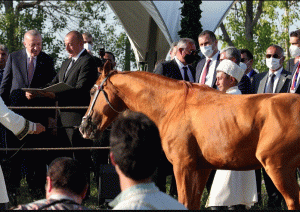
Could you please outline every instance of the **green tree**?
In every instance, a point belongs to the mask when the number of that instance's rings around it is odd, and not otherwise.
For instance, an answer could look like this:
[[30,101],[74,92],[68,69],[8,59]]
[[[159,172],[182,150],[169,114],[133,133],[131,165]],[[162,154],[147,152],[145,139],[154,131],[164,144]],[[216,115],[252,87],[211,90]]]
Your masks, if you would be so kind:
[[[125,46],[112,47],[117,43],[115,40],[121,40],[125,38],[121,31],[118,35],[115,32],[115,26],[119,23],[108,23],[105,16],[105,12],[107,8],[107,4],[103,1],[54,1],[46,0],[24,1],[25,0],[12,1],[0,0],[0,8],[2,12],[0,14],[0,42],[7,45],[10,51],[15,51],[23,48],[23,44],[22,44],[24,33],[31,29],[36,29],[40,31],[43,37],[43,47],[44,51],[51,55],[56,61],[56,68],[60,67],[60,63],[68,56],[61,53],[64,52],[64,36],[68,31],[75,30],[82,32],[88,31],[92,34],[96,41],[95,49],[97,53],[100,46],[96,44],[102,43],[111,51],[116,54],[116,58],[121,58],[121,63],[125,54],[124,50]],[[108,43],[113,40],[115,43]]]
[[[289,46],[288,42],[289,38],[288,29],[290,24],[294,21],[299,20],[299,16],[297,12],[299,8],[297,1],[267,1],[261,0],[259,1],[240,1],[236,2],[226,19],[220,26],[223,34],[219,39],[224,42],[222,48],[228,45],[232,45],[238,48],[246,48],[250,50],[255,57],[254,64],[255,68],[262,72],[266,70],[265,61],[265,52],[268,47],[273,44],[279,45],[287,50]],[[279,9],[287,11],[280,16]]]
[[[202,31],[202,26],[200,22],[201,14],[200,5],[202,1],[194,0],[182,0],[183,5],[181,8],[181,17],[182,15],[181,24],[181,29],[178,33],[178,35],[182,38],[186,37],[188,38],[192,38],[197,44],[198,40],[198,36]],[[196,48],[199,48],[199,45],[196,44]]]

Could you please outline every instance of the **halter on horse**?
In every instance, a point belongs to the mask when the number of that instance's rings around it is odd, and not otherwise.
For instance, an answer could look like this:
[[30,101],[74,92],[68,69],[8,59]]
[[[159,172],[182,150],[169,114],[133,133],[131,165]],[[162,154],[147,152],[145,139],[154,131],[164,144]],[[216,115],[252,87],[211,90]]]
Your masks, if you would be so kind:
[[[211,169],[249,170],[264,167],[278,189],[284,197],[289,209],[300,209],[299,200],[299,189],[295,173],[297,168],[300,164],[300,96],[296,94],[268,94],[246,95],[233,95],[223,94],[204,85],[192,84],[145,72],[108,72],[105,68],[91,92],[91,103],[80,128],[83,137],[88,138],[96,137],[98,132],[104,130],[116,117],[118,113],[126,109],[144,113],[155,122],[159,129],[162,140],[162,147],[168,159],[173,165],[178,192],[178,199],[189,209],[200,209],[200,199]],[[105,95],[99,95],[102,90]]]

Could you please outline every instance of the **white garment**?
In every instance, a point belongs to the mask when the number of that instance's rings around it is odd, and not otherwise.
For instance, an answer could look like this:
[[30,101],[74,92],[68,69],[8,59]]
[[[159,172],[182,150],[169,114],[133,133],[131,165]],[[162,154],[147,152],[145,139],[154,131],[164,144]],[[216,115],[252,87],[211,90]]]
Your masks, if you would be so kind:
[[149,183],[141,183],[133,186],[123,191],[111,202],[108,204],[112,207],[114,207],[113,210],[187,210],[184,206],[175,199],[168,195],[162,192],[158,189],[153,182]]
[[9,202],[9,198],[8,197],[5,183],[3,173],[0,165],[0,203],[5,203]]
[[[4,103],[1,97],[0,98],[0,123],[15,134],[20,140],[24,138],[28,133],[32,133],[36,128],[36,124],[31,122],[29,122],[26,120],[21,116],[8,109],[6,105]],[[2,170],[0,165],[0,203],[5,203],[9,202],[3,174]],[[26,128],[26,124],[27,126],[29,128]]]
[[[230,206],[242,204],[249,208],[254,205],[254,203],[258,201],[257,192],[256,179],[254,170],[246,171],[221,170],[217,170],[215,175],[211,189],[210,194],[206,203],[206,207],[217,206]],[[236,85],[228,89],[225,93],[232,94],[241,94],[241,92]]]

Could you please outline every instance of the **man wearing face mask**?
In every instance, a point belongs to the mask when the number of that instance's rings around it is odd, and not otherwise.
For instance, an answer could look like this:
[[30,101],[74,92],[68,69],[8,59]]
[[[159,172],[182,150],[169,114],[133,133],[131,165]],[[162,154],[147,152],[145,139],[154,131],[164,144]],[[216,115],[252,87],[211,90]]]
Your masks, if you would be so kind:
[[300,30],[297,30],[290,33],[290,45],[291,43],[289,50],[292,58],[289,60],[287,62],[286,70],[292,73],[295,69],[297,66],[296,64],[299,62],[300,58]]
[[250,80],[254,79],[252,78],[256,73],[257,75],[257,71],[253,69],[252,64],[253,66],[253,54],[247,49],[242,49],[240,50],[241,54],[241,62],[245,64],[247,67],[245,73],[245,74]]
[[93,39],[92,35],[88,32],[86,32],[82,34],[84,43],[84,47],[89,54],[92,55],[96,62],[97,66],[98,67],[104,66],[103,65],[103,64],[99,57],[95,56],[93,56],[92,50],[94,43],[93,44]]
[[196,48],[195,43],[192,39],[188,38],[184,38],[180,39],[177,45],[177,51],[175,56],[173,60],[160,63],[157,64],[153,72],[154,73],[164,75],[164,76],[179,80],[184,80],[192,82],[195,82],[195,70],[190,64],[194,63],[196,52]]
[[[196,48],[194,40],[187,38],[183,38],[178,41],[176,54],[174,59],[165,62],[161,62],[157,64],[153,72],[154,73],[163,75],[167,77],[179,80],[183,80],[193,82],[195,82],[195,70],[190,64],[194,63],[196,52]],[[172,173],[172,179],[170,191],[170,194],[173,195],[177,194],[175,180],[173,172],[172,165],[168,161],[163,153],[161,160],[158,167],[156,177],[155,175],[154,180],[161,191],[166,192],[166,177]]]
[[[257,74],[253,77],[252,85],[252,89],[254,93],[286,93],[292,77],[291,73],[287,71],[283,68],[283,63],[285,58],[284,55],[284,50],[280,46],[276,45],[271,45],[266,52],[266,64],[269,70],[265,72]],[[274,185],[270,178],[266,173],[266,171],[262,168],[263,175],[268,196],[269,197],[268,202],[268,208],[280,208],[283,197]],[[257,182],[258,188],[258,193],[261,188],[259,184],[261,182]]]
[[200,49],[205,58],[199,61],[196,68],[196,73],[195,82],[208,85],[209,86],[215,88],[217,88],[216,83],[216,67],[219,65],[220,61],[220,53],[218,49],[218,40],[217,40],[215,35],[212,31],[206,30],[199,34],[198,38]]

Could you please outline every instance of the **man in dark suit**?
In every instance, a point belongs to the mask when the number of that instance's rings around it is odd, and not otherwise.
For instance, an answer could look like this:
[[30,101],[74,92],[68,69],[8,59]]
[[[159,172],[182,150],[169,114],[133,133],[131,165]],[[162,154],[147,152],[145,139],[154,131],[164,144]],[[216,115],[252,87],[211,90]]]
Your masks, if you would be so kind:
[[291,45],[290,46],[289,50],[292,58],[291,59],[287,61],[286,70],[292,73],[296,68],[296,63],[298,63],[300,58],[300,30],[297,30],[290,33],[290,41],[289,41]]
[[[183,38],[178,41],[177,46],[177,51],[173,60],[158,63],[155,68],[153,72],[157,74],[160,74],[173,79],[191,81],[189,82],[194,82],[195,76],[195,69],[191,65],[195,59],[196,50],[195,41],[189,38]],[[170,195],[177,195],[176,186],[174,175],[172,170],[172,166],[167,160],[165,155],[163,153],[160,164],[157,170],[157,174],[154,178],[154,180],[161,191],[166,192],[166,176],[172,174],[172,179],[170,191]]]
[[183,38],[178,41],[176,55],[173,60],[167,61],[162,63],[158,63],[155,68],[153,72],[157,74],[160,74],[170,78],[195,82],[194,77],[195,79],[195,70],[190,64],[195,60],[196,48],[195,43],[192,39],[188,38]]
[[246,64],[247,68],[245,72],[245,74],[250,80],[251,82],[252,77],[258,73],[253,69],[252,65],[253,67],[253,54],[247,49],[242,49],[240,50],[241,56],[241,62]]
[[220,62],[220,53],[218,49],[218,40],[217,40],[215,35],[212,31],[206,30],[202,32],[201,32],[198,37],[199,46],[202,53],[205,57],[197,64],[196,71],[195,81],[196,83],[205,84],[216,89],[217,89],[216,82],[216,69]]
[[[55,75],[54,64],[52,58],[42,51],[42,38],[40,34],[37,30],[30,30],[24,34],[24,43],[25,48],[19,51],[14,52],[9,55],[6,65],[0,89],[0,94],[7,105],[12,106],[42,106],[54,104],[55,103],[41,97],[32,100],[28,98],[22,88],[38,88],[44,86],[52,80]],[[14,195],[19,186],[21,177],[20,168],[21,168],[20,164],[24,158],[26,177],[30,191],[34,198],[41,194],[42,196],[44,194],[44,190],[46,171],[46,161],[45,152],[40,152],[36,151],[34,152],[20,153],[11,160],[10,171],[3,171],[10,174],[8,185],[9,194]],[[30,120],[41,123],[45,126],[48,126],[48,118],[51,114],[47,111],[35,110],[17,110],[16,112]],[[46,147],[41,145],[41,140],[46,140],[49,136],[47,135],[48,131],[37,136],[27,136],[25,142],[27,140],[26,147]],[[8,131],[7,135],[7,139],[16,139]],[[10,145],[19,144],[19,146],[9,146],[12,147],[20,147],[20,142],[10,142]]]
[[[57,83],[62,82],[74,88],[69,90],[54,94],[50,92],[43,94],[49,97],[54,98],[58,101],[58,106],[88,106],[90,101],[90,90],[97,79],[98,75],[96,63],[94,59],[84,48],[84,42],[81,33],[74,31],[70,31],[65,38],[65,43],[66,49],[70,56],[67,60],[63,62],[61,68],[50,84],[46,86],[57,84]],[[73,127],[80,125],[86,110],[78,109],[60,109],[60,124],[63,129],[59,134],[61,146],[74,147],[92,147],[92,141],[90,140],[83,139],[78,129]],[[71,156],[83,163],[86,169],[86,173],[89,180],[89,169],[92,164],[90,152],[89,150],[83,150],[72,152],[68,151],[66,156]]]
[[[269,69],[268,71],[254,75],[252,83],[252,89],[254,93],[287,93],[289,85],[291,81],[291,73],[283,69],[283,63],[285,58],[284,55],[284,50],[279,46],[275,45],[271,45],[266,52],[266,63]],[[263,168],[262,171],[263,175],[268,196],[269,197],[268,202],[268,207],[273,208],[280,208],[283,197],[274,185],[270,178],[266,173],[266,172]],[[261,193],[261,180],[259,175],[257,175],[258,194]]]

